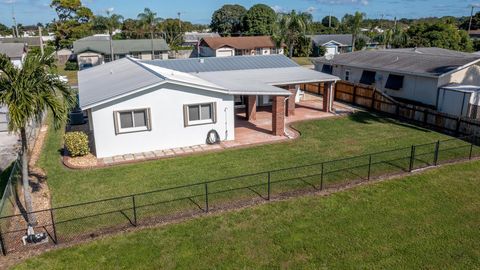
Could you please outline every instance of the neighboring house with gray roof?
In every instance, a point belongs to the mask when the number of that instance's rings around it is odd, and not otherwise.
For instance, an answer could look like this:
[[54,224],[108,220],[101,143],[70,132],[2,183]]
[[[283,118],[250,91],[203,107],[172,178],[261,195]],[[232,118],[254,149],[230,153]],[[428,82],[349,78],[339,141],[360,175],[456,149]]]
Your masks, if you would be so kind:
[[406,49],[398,49],[363,51],[337,55],[330,59],[323,57],[314,60],[316,70],[326,72],[337,76],[346,81],[373,86],[380,91],[400,100],[412,103],[417,103],[434,108],[440,111],[453,114],[467,116],[470,105],[468,96],[464,95],[465,91],[460,91],[466,87],[446,87],[450,85],[480,86],[480,55],[437,48],[408,48]]
[[[164,39],[153,39],[153,46],[154,54],[152,57],[152,41],[149,39],[132,39],[130,40],[113,40],[114,60],[122,59],[129,55],[135,58],[144,60],[163,59],[161,60],[168,59],[168,52],[170,49]],[[95,35],[75,41],[73,45],[73,52],[77,55],[77,59],[80,69],[83,69],[103,64],[111,61],[110,44],[109,36],[103,35]]]
[[[312,40],[313,49],[314,53],[319,51],[319,48],[324,47],[325,49],[325,55],[334,55],[343,53],[347,53],[352,51],[352,34],[325,34],[321,35],[311,35],[307,36]],[[377,48],[378,43],[371,42],[371,39],[365,36],[361,37],[365,39],[367,44],[366,49]]]
[[[210,131],[215,130],[220,141],[230,141],[235,139],[235,108],[243,101],[242,97],[248,97],[247,119],[258,106],[271,106],[275,112],[272,116],[272,134],[280,136],[284,135],[285,113],[294,111],[299,85],[306,83],[323,83],[331,85],[340,78],[301,67],[283,55],[270,55],[268,56],[256,56],[192,59],[168,60],[139,60],[129,57],[79,72],[79,96],[80,106],[88,115],[90,130],[93,135],[96,155],[99,158],[192,146],[205,144]],[[334,88],[325,86],[331,92]]]
[[0,54],[3,54],[7,56],[10,60],[16,67],[21,68],[27,52],[27,47],[25,44],[21,43],[0,43]]

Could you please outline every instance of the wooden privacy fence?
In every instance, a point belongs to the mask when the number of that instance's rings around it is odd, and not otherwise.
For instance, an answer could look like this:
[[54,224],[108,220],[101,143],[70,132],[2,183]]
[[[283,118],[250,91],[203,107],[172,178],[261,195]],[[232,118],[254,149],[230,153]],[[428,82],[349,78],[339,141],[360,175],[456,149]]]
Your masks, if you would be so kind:
[[[406,121],[410,121],[439,131],[458,136],[467,135],[480,134],[480,120],[457,116],[439,112],[423,106],[408,104],[397,101],[385,94],[376,90],[374,87],[364,85],[354,84],[343,81],[338,81],[335,86],[335,100],[348,103],[353,105],[388,114]],[[313,93],[323,95],[323,84],[308,84],[301,86],[302,90]]]

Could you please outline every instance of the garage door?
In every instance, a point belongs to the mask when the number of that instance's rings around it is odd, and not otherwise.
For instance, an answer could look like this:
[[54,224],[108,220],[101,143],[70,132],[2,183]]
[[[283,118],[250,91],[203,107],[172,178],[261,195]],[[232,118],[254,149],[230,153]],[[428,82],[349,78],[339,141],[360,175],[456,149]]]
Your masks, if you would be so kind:
[[234,50],[218,50],[217,53],[217,57],[223,57],[234,56],[233,51]]

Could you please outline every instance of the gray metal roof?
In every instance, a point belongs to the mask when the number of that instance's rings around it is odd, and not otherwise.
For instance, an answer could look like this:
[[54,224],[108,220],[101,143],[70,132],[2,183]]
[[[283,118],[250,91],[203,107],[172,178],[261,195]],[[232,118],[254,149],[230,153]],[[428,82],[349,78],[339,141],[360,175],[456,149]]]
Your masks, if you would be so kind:
[[13,58],[21,58],[25,52],[25,45],[21,43],[0,43],[0,54],[4,54],[8,57],[12,59]]
[[[134,40],[113,40],[113,49],[115,54],[129,54],[135,52],[147,52],[152,51],[151,40],[147,39],[138,39]],[[110,44],[109,39],[103,39],[103,36],[98,39],[91,40],[87,38],[75,41],[73,45],[75,54],[77,54],[88,51],[92,51],[104,54],[110,54]],[[154,39],[154,51],[169,51],[170,49],[164,39]]]
[[437,48],[419,48],[413,49],[408,49],[371,50],[363,51],[357,51],[352,53],[348,53],[336,55],[332,60],[328,60],[323,57],[315,59],[314,63],[321,63],[376,70],[388,71],[403,74],[412,74],[421,76],[438,77],[446,73],[453,71],[466,65],[475,63],[480,60],[480,56],[478,55]]
[[124,59],[111,62],[78,72],[80,108],[84,108],[97,103],[127,94],[133,91],[159,83],[165,80],[158,75],[148,71],[143,67],[134,61],[124,57]]
[[241,70],[258,69],[275,68],[296,67],[300,66],[290,59],[282,55],[267,55],[263,56],[243,56],[221,57],[217,57],[189,59],[163,60],[154,60],[140,61],[145,63],[165,68],[188,73],[207,72],[222,71]]
[[199,59],[183,60],[144,61],[127,58],[115,61],[79,72],[79,85],[80,107],[85,109],[97,106],[102,103],[119,98],[141,89],[146,89],[157,84],[169,82],[174,83],[184,83],[204,89],[234,95],[290,95],[289,91],[275,86],[294,84],[340,80],[334,76],[301,67],[283,55],[231,57],[227,58],[207,58],[202,64]]
[[205,72],[196,74],[196,76],[228,89],[233,94],[241,94],[246,95],[250,94],[261,95],[266,95],[273,94],[278,95],[283,93],[283,95],[289,95],[289,91],[274,86],[277,86],[315,82],[334,81],[340,80],[338,77],[316,71],[298,66],[296,67],[272,68],[258,70],[254,69],[248,70],[232,71]]

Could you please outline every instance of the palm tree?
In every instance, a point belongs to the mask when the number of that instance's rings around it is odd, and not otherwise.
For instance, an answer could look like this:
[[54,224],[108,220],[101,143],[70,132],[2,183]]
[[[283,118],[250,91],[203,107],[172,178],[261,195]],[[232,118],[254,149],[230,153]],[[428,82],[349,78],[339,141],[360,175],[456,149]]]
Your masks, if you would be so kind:
[[27,221],[30,229],[36,224],[36,218],[32,213],[33,209],[29,186],[28,163],[28,155],[27,126],[29,122],[39,120],[48,108],[52,112],[54,127],[59,128],[67,119],[67,112],[72,108],[75,103],[75,97],[68,85],[59,80],[58,76],[50,73],[50,71],[54,66],[54,61],[53,56],[41,56],[37,54],[28,54],[23,64],[22,68],[15,68],[6,55],[0,54],[0,104],[8,106],[9,120],[8,128],[10,132],[19,133],[21,138],[21,153],[22,181],[23,185],[25,206],[27,211]]
[[94,29],[98,30],[107,31],[108,31],[110,43],[110,51],[111,61],[115,60],[114,59],[113,40],[113,33],[122,26],[123,16],[116,14],[110,14],[110,11],[107,11],[107,15],[106,17],[102,16],[96,16],[94,20]]
[[291,13],[285,14],[279,14],[277,25],[274,36],[274,38],[277,42],[277,45],[284,42],[288,47],[289,53],[289,57],[293,57],[294,48],[299,42],[302,37],[304,37],[307,31],[309,22],[311,21],[308,14],[300,13],[293,11]]
[[350,30],[352,34],[352,53],[355,49],[355,45],[357,38],[360,33],[361,27],[365,14],[357,11],[353,16],[349,17],[347,23]]
[[142,26],[149,30],[151,39],[152,59],[154,58],[154,33],[157,26],[163,19],[155,16],[158,14],[154,12],[149,9],[150,8],[145,8],[143,13],[138,14],[138,18]]

